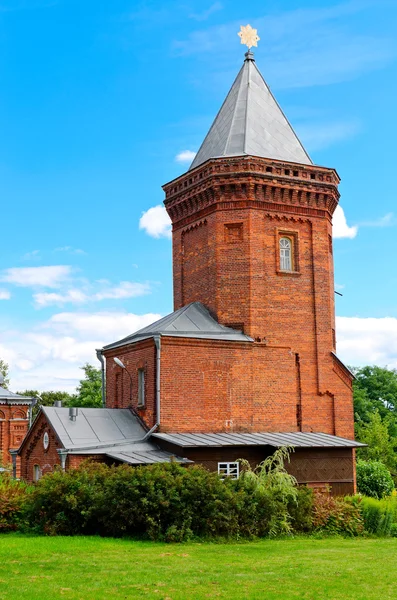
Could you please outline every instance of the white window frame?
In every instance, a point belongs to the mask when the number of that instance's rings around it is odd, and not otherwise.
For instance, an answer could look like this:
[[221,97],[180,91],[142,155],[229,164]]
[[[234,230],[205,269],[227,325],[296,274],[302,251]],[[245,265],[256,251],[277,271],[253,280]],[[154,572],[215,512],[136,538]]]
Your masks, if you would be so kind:
[[218,462],[218,474],[221,476],[222,480],[226,477],[233,479],[239,479],[239,462]]
[[139,368],[141,369],[138,369],[138,406],[140,407],[144,407],[146,399],[145,398],[145,371],[143,368]]
[[41,477],[41,470],[40,465],[36,464],[33,467],[33,480],[35,483],[39,481]]
[[293,244],[292,239],[286,236],[282,236],[279,241],[280,268],[281,271],[293,271],[293,259],[292,255],[293,249]]

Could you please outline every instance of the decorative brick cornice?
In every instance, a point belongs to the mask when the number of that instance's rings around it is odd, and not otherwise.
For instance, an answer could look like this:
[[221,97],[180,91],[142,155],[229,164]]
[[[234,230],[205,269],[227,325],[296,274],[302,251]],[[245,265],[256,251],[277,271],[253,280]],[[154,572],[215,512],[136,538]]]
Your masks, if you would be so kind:
[[310,211],[313,216],[321,212],[322,217],[326,211],[331,217],[340,197],[337,187],[340,180],[335,170],[309,165],[302,165],[252,157],[214,158],[194,170],[185,174],[164,186],[166,198],[164,203],[174,225],[181,226],[183,221],[194,215],[200,216],[211,212],[216,209],[235,207],[247,207],[267,210],[278,205],[284,210],[289,209],[301,214]]

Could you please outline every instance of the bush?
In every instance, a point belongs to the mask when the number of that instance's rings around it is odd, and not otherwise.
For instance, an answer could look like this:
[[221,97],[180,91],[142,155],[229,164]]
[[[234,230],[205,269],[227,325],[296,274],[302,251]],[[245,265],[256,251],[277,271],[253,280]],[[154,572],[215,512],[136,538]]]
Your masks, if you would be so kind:
[[380,499],[390,495],[394,488],[394,483],[390,473],[383,463],[379,461],[368,461],[358,460],[356,465],[357,473],[357,488],[360,493],[366,496]]
[[365,530],[370,533],[380,536],[388,536],[397,537],[397,497],[395,494],[389,497],[379,500],[374,498],[366,497],[354,497],[358,499],[358,504],[363,517]]
[[309,490],[296,488],[294,478],[287,474],[283,465],[284,451],[279,451],[259,466],[254,474],[246,465],[239,480],[226,479],[222,481],[217,473],[212,473],[200,466],[183,467],[175,463],[133,467],[126,465],[115,467],[94,463],[85,463],[77,469],[64,473],[60,471],[44,476],[34,488],[27,501],[26,515],[33,530],[50,534],[74,535],[79,534],[98,534],[106,536],[128,536],[176,542],[184,541],[193,537],[204,538],[249,538],[310,529],[311,495]]
[[328,494],[315,492],[313,496],[313,527],[317,531],[350,536],[356,536],[361,534],[364,530],[363,523],[363,519],[357,504],[338,497],[334,497]]
[[13,479],[6,474],[0,476],[0,533],[14,531],[23,527],[24,521],[24,506],[27,495],[28,486],[22,482]]

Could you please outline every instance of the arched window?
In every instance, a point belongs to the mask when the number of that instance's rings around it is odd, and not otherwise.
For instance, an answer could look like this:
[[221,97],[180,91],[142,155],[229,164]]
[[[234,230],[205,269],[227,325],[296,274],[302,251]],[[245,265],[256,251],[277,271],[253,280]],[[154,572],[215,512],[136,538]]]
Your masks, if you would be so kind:
[[280,253],[280,270],[285,271],[293,271],[292,254],[292,243],[290,238],[286,237],[281,237],[279,241]]

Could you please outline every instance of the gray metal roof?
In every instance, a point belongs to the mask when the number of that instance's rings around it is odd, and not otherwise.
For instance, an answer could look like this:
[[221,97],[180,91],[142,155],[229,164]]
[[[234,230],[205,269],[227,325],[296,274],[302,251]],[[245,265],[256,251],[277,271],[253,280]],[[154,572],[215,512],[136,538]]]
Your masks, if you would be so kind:
[[134,465],[141,464],[153,464],[161,462],[170,462],[171,458],[177,462],[182,463],[188,463],[193,462],[188,459],[179,457],[160,449],[157,445],[149,441],[135,443],[107,445],[94,448],[78,448],[70,450],[68,454],[86,455],[87,457],[94,454],[101,454],[118,461]]
[[31,397],[25,396],[20,395],[12,392],[5,388],[0,386],[0,403],[6,403],[25,404],[27,405],[32,403],[35,399]]
[[42,411],[48,420],[65,449],[84,448],[88,450],[102,445],[117,444],[129,442],[142,439],[145,435],[146,431],[132,412],[128,409],[88,408],[79,408],[76,420],[72,421],[69,417],[69,408],[63,408],[42,406]]
[[42,410],[68,454],[74,454],[90,456],[100,454],[105,455],[115,460],[131,464],[152,464],[160,462],[170,462],[171,458],[181,463],[190,463],[190,460],[176,456],[159,448],[156,444],[147,440],[142,441],[147,432],[130,409],[84,408],[79,408],[75,422],[69,419],[69,408],[47,407],[43,406]]
[[310,158],[265,82],[252,57],[252,53],[249,53],[208,133],[189,169],[193,169],[211,158],[229,156],[249,155],[305,164],[313,164]]
[[149,338],[155,335],[221,340],[252,342],[252,339],[241,332],[221,325],[211,316],[207,308],[201,302],[194,302],[164,317],[158,321],[114,343],[105,346],[104,350],[120,347],[140,340]]
[[277,448],[285,446],[289,446],[306,448],[358,447],[366,445],[356,441],[322,433],[314,433],[293,432],[289,433],[203,433],[197,434],[173,433],[156,433],[151,437],[183,447],[208,447],[231,446],[271,446]]

